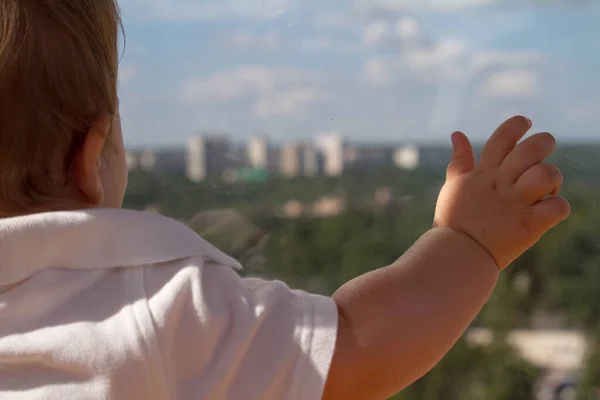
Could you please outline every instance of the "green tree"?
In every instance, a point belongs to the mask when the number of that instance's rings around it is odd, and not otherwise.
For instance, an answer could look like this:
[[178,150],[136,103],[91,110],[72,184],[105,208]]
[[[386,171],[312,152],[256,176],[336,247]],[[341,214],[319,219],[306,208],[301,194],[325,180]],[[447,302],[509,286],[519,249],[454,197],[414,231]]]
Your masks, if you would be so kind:
[[393,399],[398,400],[426,400],[433,399],[456,400],[531,400],[537,375],[537,371],[521,359],[503,340],[499,340],[487,347],[471,347],[463,338],[431,372]]

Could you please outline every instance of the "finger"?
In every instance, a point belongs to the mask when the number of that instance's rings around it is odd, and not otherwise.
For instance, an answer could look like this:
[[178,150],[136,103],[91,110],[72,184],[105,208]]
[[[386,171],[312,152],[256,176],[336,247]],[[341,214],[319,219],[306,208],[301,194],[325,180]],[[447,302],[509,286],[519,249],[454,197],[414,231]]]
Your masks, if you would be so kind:
[[521,175],[527,171],[531,167],[544,161],[547,157],[553,153],[556,147],[556,140],[550,133],[540,133],[530,137],[517,146],[506,158],[501,167],[501,179],[511,184],[517,181]]
[[531,127],[532,123],[528,118],[521,116],[517,116],[509,119],[499,126],[498,128],[490,138],[484,147],[481,157],[480,166],[484,168],[494,167],[500,165],[515,147]]
[[543,231],[544,232],[554,227],[569,217],[571,209],[569,202],[563,197],[556,196],[542,200],[533,206],[533,213],[530,221],[533,225],[531,228]]
[[545,163],[539,163],[526,171],[517,181],[514,188],[518,198],[532,205],[537,203],[548,196],[554,196],[558,194],[562,186],[563,180],[562,174],[558,168],[551,164]]
[[463,132],[456,132],[452,135],[453,151],[452,158],[447,169],[447,179],[450,180],[469,172],[475,168],[475,156],[470,141]]

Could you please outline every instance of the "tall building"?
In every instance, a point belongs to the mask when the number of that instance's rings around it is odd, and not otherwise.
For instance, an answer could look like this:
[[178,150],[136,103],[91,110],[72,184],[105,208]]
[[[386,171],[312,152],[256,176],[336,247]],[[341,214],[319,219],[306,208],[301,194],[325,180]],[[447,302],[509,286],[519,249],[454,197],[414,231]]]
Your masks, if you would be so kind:
[[194,182],[200,182],[206,179],[207,175],[206,160],[206,147],[205,138],[201,136],[196,136],[189,140],[187,148],[187,166],[186,170],[188,179]]
[[308,177],[314,177],[320,175],[322,168],[322,157],[317,148],[313,144],[307,143],[300,146],[300,167],[302,175]]
[[280,156],[280,171],[281,175],[287,178],[291,178],[299,175],[301,171],[301,164],[299,148],[298,144],[285,144],[281,147]]
[[344,149],[345,159],[348,167],[350,167],[361,170],[368,169],[375,169],[384,167],[390,165],[392,165],[395,148],[384,145],[351,145]]
[[247,159],[249,166],[255,169],[268,169],[268,164],[269,148],[268,141],[264,137],[254,136],[249,139],[247,146]]
[[226,136],[197,136],[190,139],[187,148],[187,168],[186,168],[188,179],[195,182],[200,182],[204,180],[208,177],[222,177],[230,163],[229,157],[231,150],[231,146]]
[[333,132],[334,133],[326,133],[318,137],[316,143],[324,158],[324,172],[327,176],[336,177],[342,175],[344,168],[344,140],[341,134]]
[[129,172],[130,171],[137,169],[139,165],[138,155],[134,152],[130,151],[126,151],[126,161]]
[[323,168],[323,158],[316,146],[310,143],[290,143],[282,145],[280,152],[280,174],[285,177],[289,178],[297,176],[314,177],[320,175]]

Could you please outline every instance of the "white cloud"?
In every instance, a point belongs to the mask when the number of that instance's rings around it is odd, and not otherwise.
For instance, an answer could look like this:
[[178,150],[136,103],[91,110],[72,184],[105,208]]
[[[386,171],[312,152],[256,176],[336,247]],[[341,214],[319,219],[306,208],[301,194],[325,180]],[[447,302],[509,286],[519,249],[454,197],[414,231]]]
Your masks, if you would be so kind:
[[[447,82],[450,78],[455,80],[459,79],[463,82],[491,68],[524,67],[541,66],[547,62],[547,56],[535,51],[505,51],[471,50],[465,41],[459,38],[445,37],[435,41],[427,37],[418,20],[407,12],[394,22],[388,17],[374,20],[363,29],[363,46],[374,48],[380,47],[386,50],[395,49],[396,52],[386,56],[375,55],[365,61],[364,72],[367,79],[374,83],[388,83],[395,80],[401,75],[408,75],[428,83]],[[412,5],[417,0],[364,0],[362,4],[374,7],[381,7],[400,11]],[[484,4],[487,0],[462,0],[455,3],[455,7],[479,4]],[[428,0],[427,5],[440,7],[451,3],[447,1],[437,0]]]
[[420,0],[417,4],[417,1],[415,0],[414,3],[419,6],[428,8],[433,10],[442,11],[459,11],[471,8],[489,5],[497,1],[498,0]]
[[441,12],[452,12],[465,10],[471,8],[479,7],[495,3],[498,0],[354,0],[354,7],[357,11],[368,14],[379,13],[396,13],[405,12],[411,10],[425,10]]
[[407,41],[413,41],[417,39],[421,36],[421,28],[419,22],[415,18],[411,17],[404,17],[397,21],[396,26],[396,33],[398,37],[402,40]]
[[539,88],[538,77],[533,71],[522,69],[510,69],[494,73],[489,76],[481,87],[482,94],[488,98],[499,99],[521,99],[530,97],[536,93]]
[[297,38],[284,38],[274,32],[260,33],[254,33],[246,31],[239,31],[226,34],[219,37],[218,41],[232,48],[243,51],[274,52],[284,49],[291,50],[299,50],[310,53],[317,53],[322,52],[344,54],[357,53],[361,51],[362,47],[355,41],[327,36],[319,36],[301,40]]
[[390,39],[392,35],[392,30],[389,23],[386,21],[374,21],[365,27],[363,34],[363,42],[366,46],[371,47],[382,43]]
[[[397,48],[397,53],[383,57],[377,54],[365,61],[364,72],[367,79],[374,83],[388,83],[395,80],[402,75],[407,75],[428,83],[436,83],[447,82],[449,78],[456,81],[466,82],[470,79],[491,69],[504,68],[541,67],[548,61],[546,56],[536,51],[502,51],[474,50],[470,49],[466,42],[458,38],[446,37],[434,42],[426,37],[417,19],[411,16],[402,16],[394,24],[385,20],[377,20],[368,25],[363,32],[363,44],[372,47],[385,44]],[[397,8],[405,2],[393,2]]]
[[324,95],[319,89],[308,87],[295,87],[286,90],[271,92],[259,97],[255,105],[255,115],[259,117],[264,118],[275,116],[281,116],[292,117],[305,112],[308,106],[324,100]]
[[343,40],[330,37],[323,36],[321,37],[317,37],[305,40],[302,43],[302,50],[309,53],[316,52],[341,53],[348,54],[353,53],[357,53],[361,51],[361,46],[355,42],[347,40]]
[[224,35],[221,39],[225,44],[233,48],[245,51],[257,51],[266,52],[277,51],[283,47],[284,41],[276,32],[256,33],[245,31],[237,31],[239,32],[234,32]]
[[[425,34],[419,22],[415,17],[408,15],[402,15],[394,22],[389,19],[376,19],[366,26],[363,31],[363,45],[367,47],[376,48],[380,46],[389,51],[392,47],[397,51],[384,57],[380,55],[375,55],[366,60],[364,66],[364,72],[367,80],[379,84],[388,83],[396,80],[402,75],[407,75],[428,83],[435,83],[449,77],[455,77],[471,74],[478,68],[482,69],[498,60],[495,59],[506,55],[485,54],[471,54],[466,43],[458,38],[446,37],[436,41],[430,40]],[[410,6],[411,0],[398,1],[394,0],[372,0],[364,3],[373,6],[388,7],[393,10],[401,10],[404,6]]]
[[466,46],[461,40],[447,38],[434,45],[416,45],[405,49],[404,53],[386,58],[379,56],[372,57],[365,62],[365,73],[368,80],[375,83],[386,83],[401,75],[409,75],[427,82],[434,82],[446,76],[458,75],[464,71],[465,61],[467,57]]
[[362,42],[365,47],[375,47],[383,45],[394,45],[399,48],[412,48],[423,45],[425,38],[418,20],[413,17],[405,16],[398,19],[395,23],[389,20],[378,19],[371,22],[364,27],[362,34]]
[[472,55],[472,67],[476,70],[482,70],[499,65],[502,65],[508,67],[520,67],[524,65],[541,66],[549,62],[548,56],[537,51],[508,51],[488,50],[478,52]]
[[258,117],[281,116],[296,116],[304,114],[310,106],[323,100],[324,96],[318,85],[320,81],[319,75],[298,69],[249,65],[239,67],[233,70],[218,72],[207,78],[189,82],[182,88],[181,95],[185,104],[192,106],[200,104],[229,103],[240,101],[252,101],[254,114]]
[[354,0],[353,4],[355,9],[360,12],[375,12],[379,11],[388,12],[400,12],[405,11],[411,7],[411,0]]
[[368,59],[365,64],[364,69],[365,75],[368,81],[372,82],[376,84],[385,84],[391,81],[394,70],[398,68],[394,60],[390,61],[385,59],[381,57],[376,56]]
[[434,45],[415,49],[407,53],[407,60],[409,68],[413,71],[432,72],[434,73],[440,70],[444,70],[449,71],[466,55],[466,47],[465,43],[457,39],[447,38]]
[[259,19],[279,17],[289,11],[297,3],[293,0],[121,0],[120,3],[125,15],[134,18],[173,22],[190,21],[237,17]]
[[355,14],[347,12],[339,11],[333,12],[326,12],[324,13],[320,12],[312,18],[312,23],[316,28],[327,29],[354,28],[356,27]]
[[362,47],[355,41],[327,36],[318,36],[301,40],[297,38],[284,38],[275,32],[258,33],[254,33],[246,31],[239,31],[226,34],[219,37],[218,41],[232,48],[243,51],[274,52],[284,49],[289,50],[300,50],[309,53],[318,53],[322,52],[344,54],[357,53],[361,51]]

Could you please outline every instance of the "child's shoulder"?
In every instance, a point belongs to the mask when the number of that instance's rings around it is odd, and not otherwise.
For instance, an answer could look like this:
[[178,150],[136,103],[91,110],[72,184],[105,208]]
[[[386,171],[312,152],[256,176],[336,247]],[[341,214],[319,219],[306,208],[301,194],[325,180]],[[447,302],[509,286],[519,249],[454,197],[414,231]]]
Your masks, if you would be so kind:
[[[21,284],[0,296],[0,363],[4,354],[25,355],[33,345],[44,365],[54,361],[65,371],[84,371],[88,374],[107,376],[108,386],[102,390],[116,390],[95,397],[153,397],[157,392],[147,392],[156,382],[150,371],[167,370],[171,385],[184,397],[221,398],[225,392],[240,397],[272,399],[289,398],[313,399],[321,396],[336,342],[337,324],[337,307],[332,299],[292,290],[283,283],[241,278],[235,271],[240,265],[180,223],[158,215],[118,210],[95,210],[82,212],[53,213],[0,221],[0,237],[9,238],[0,245],[10,263],[0,264],[0,284],[26,278]],[[134,381],[135,395],[124,395]],[[52,392],[52,397],[73,397]],[[21,247],[9,248],[9,244],[17,245],[21,239]],[[42,386],[41,382],[31,381],[33,385]],[[28,372],[22,368],[22,380]]]
[[0,249],[2,256],[2,264],[0,268],[0,286],[14,284],[49,269],[88,270],[135,267],[162,264],[184,259],[197,258],[235,269],[241,269],[240,264],[200,237],[193,231],[181,223],[160,215],[135,211],[108,209],[43,213],[0,220]]

